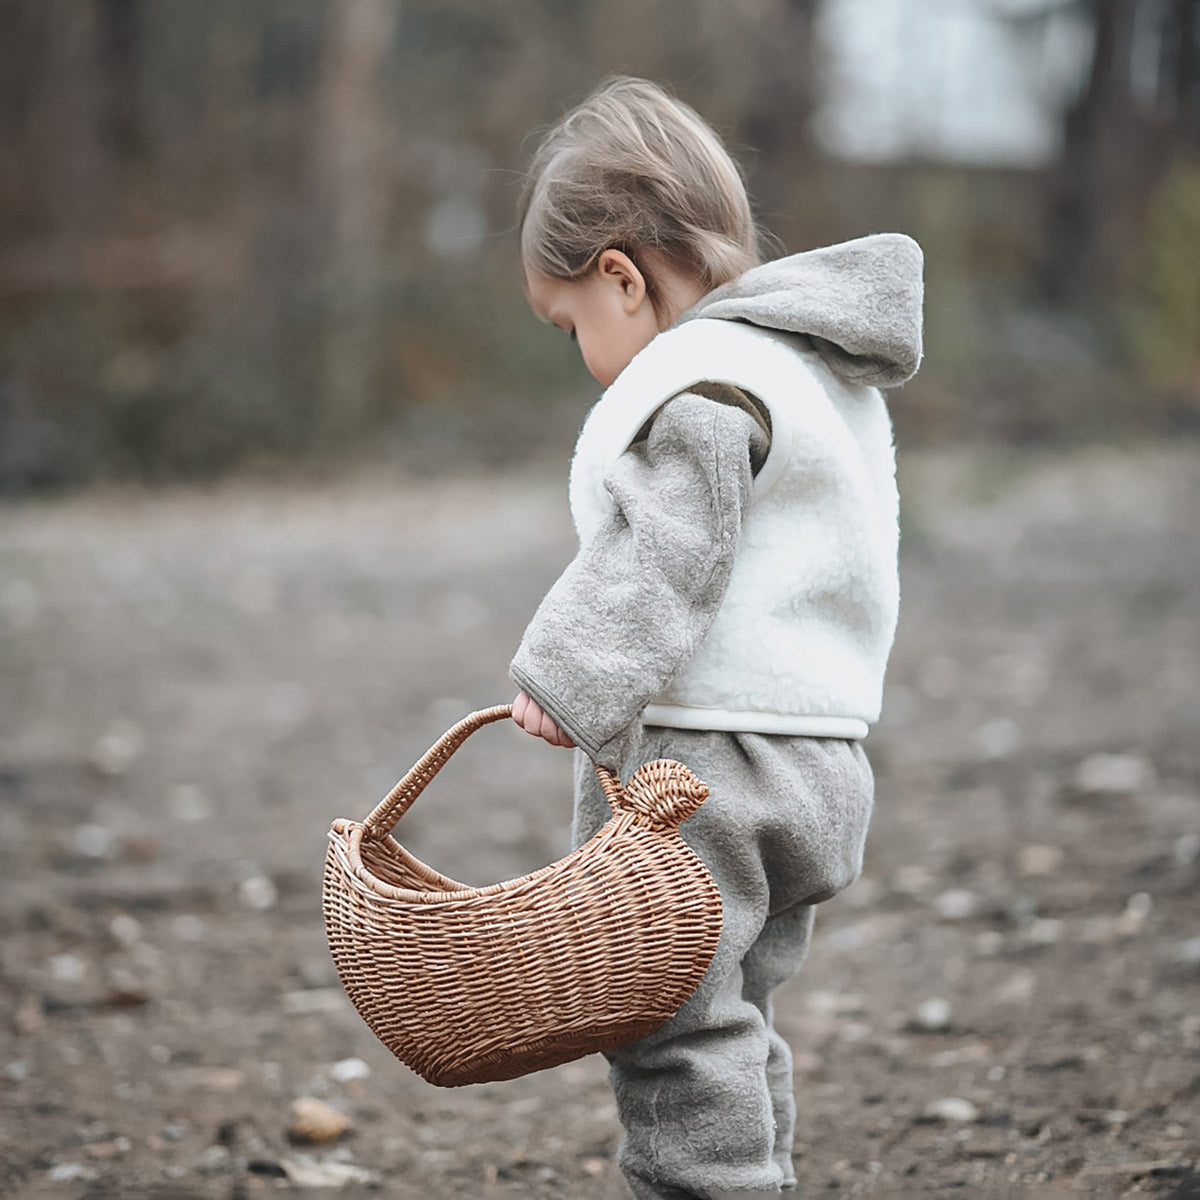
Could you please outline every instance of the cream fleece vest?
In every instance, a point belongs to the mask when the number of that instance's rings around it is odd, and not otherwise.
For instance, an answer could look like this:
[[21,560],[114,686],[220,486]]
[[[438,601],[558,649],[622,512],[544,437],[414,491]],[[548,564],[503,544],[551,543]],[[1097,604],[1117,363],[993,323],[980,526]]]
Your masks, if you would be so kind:
[[882,394],[872,387],[844,383],[834,376],[803,337],[733,321],[698,318],[661,334],[633,359],[592,410],[580,434],[571,468],[569,501],[580,541],[585,544],[615,507],[603,479],[649,417],[668,399],[700,381],[729,383],[753,394],[769,411],[773,431],[768,458],[757,475],[729,585],[707,637],[664,692],[645,708],[644,723],[670,727],[861,739],[880,713],[883,677],[894,634],[898,605],[898,510],[891,425]]

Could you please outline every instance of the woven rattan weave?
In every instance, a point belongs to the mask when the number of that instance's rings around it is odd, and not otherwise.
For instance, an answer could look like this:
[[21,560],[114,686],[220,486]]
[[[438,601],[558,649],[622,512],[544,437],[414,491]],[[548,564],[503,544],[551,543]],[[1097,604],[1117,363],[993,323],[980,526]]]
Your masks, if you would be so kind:
[[564,858],[523,877],[478,888],[455,882],[420,862],[390,835],[401,816],[471,732],[512,714],[509,705],[471,713],[441,737],[363,822],[334,821],[325,865],[323,906],[330,949],[346,993],[377,1036],[399,1059],[435,1085],[450,1086],[512,1078],[618,1045],[651,1032],[673,1014],[697,986],[715,952],[721,926],[720,896],[709,871],[679,836],[678,827],[707,797],[707,788],[685,766],[665,759],[641,766],[624,786],[606,768],[596,768],[614,815],[591,840]]

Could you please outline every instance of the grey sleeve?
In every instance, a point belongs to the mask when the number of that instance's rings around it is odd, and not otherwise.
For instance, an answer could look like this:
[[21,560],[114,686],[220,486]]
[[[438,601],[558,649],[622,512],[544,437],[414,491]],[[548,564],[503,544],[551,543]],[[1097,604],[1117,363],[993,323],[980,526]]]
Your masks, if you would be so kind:
[[761,461],[766,433],[744,409],[685,393],[663,405],[645,437],[623,453],[604,480],[616,508],[547,593],[526,630],[510,668],[511,677],[595,760],[616,770],[632,740],[640,734],[640,714],[692,654],[712,623],[728,582],[753,479],[752,461]]

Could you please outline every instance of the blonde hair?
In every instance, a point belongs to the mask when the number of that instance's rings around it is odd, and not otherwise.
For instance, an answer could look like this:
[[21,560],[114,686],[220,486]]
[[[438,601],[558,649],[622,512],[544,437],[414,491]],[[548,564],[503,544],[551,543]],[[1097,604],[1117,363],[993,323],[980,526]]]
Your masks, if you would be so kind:
[[757,233],[741,173],[716,134],[693,109],[649,81],[617,76],[604,83],[546,134],[530,164],[520,204],[520,243],[523,266],[555,279],[576,279],[587,273],[603,251],[612,247],[628,254],[646,277],[649,296],[657,310],[660,298],[652,276],[654,254],[669,267],[701,283],[707,292],[758,264]]

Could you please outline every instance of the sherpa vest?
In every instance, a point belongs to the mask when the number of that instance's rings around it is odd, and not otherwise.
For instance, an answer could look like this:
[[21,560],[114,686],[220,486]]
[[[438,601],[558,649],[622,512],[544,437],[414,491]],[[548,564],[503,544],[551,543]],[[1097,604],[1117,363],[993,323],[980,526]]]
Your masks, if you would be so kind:
[[805,338],[733,321],[699,318],[657,336],[622,372],[589,413],[578,440],[570,474],[570,506],[581,544],[588,541],[615,507],[603,478],[649,418],[667,400],[701,381],[728,383],[752,394],[768,408],[772,430],[770,453],[756,477],[728,587],[709,632],[690,660],[643,712],[646,725],[861,739],[879,716],[884,672],[894,635],[898,605],[898,510],[891,425],[882,395],[876,388],[844,383],[832,374]]

